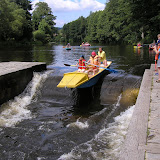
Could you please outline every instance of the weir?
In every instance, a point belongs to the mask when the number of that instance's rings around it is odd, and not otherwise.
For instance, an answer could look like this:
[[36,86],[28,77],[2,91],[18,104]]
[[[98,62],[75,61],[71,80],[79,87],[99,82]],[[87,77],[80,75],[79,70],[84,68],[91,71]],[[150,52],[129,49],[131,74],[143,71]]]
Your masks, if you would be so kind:
[[134,111],[130,123],[127,134],[124,141],[120,155],[120,160],[159,160],[160,158],[160,104],[160,98],[159,94],[160,88],[160,83],[156,83],[158,76],[155,71],[155,66],[152,64],[150,69],[146,69],[144,73],[138,97],[136,102]]
[[33,72],[40,72],[44,70],[46,70],[46,63],[36,62],[1,62],[0,65],[0,105],[4,103],[18,95],[23,92],[23,91],[27,85],[31,80],[33,76]]

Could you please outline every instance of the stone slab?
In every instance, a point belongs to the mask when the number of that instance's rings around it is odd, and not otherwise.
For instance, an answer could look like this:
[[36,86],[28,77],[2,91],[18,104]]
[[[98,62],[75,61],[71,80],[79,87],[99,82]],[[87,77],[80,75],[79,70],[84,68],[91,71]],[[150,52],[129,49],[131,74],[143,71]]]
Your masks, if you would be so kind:
[[134,111],[132,117],[125,140],[124,144],[123,144],[119,159],[122,160],[144,160],[145,156],[145,148],[142,146],[145,146],[147,137],[148,118],[149,112],[150,103],[151,87],[152,74],[150,70],[145,70],[145,72],[142,81],[138,97],[136,102]]
[[0,65],[0,76],[11,73],[22,70],[34,67],[41,65],[47,66],[45,65],[47,64],[40,62],[1,62]]
[[146,153],[146,160],[160,160],[160,154],[148,153]]
[[160,160],[160,83],[156,83],[156,81],[158,78],[158,77],[155,73],[154,65],[151,65],[152,79],[151,97],[150,111],[149,118],[148,128],[149,134],[147,138],[147,145],[145,146],[146,154],[146,160]]
[[46,70],[46,65],[45,63],[35,62],[4,62],[0,63],[0,105],[4,103],[18,95],[23,92],[27,85],[31,80],[33,76],[33,72],[39,72],[45,70]]

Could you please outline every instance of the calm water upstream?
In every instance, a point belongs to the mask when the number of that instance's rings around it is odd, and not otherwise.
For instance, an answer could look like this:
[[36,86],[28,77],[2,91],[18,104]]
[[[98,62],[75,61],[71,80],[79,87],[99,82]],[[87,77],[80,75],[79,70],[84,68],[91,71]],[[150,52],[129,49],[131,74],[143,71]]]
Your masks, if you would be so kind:
[[143,73],[145,68],[149,68],[150,64],[154,62],[154,53],[148,51],[148,48],[133,50],[133,46],[102,46],[107,54],[107,59],[113,62],[110,68],[117,70],[119,73],[109,73],[100,79],[97,85],[91,88],[83,89],[61,89],[56,87],[64,73],[76,70],[74,67],[65,67],[63,63],[72,64],[76,64],[81,54],[88,60],[92,51],[98,51],[98,46],[85,47],[73,46],[71,51],[66,51],[62,45],[48,45],[46,46],[40,46],[21,48],[9,48],[0,50],[0,61],[31,61],[46,62],[49,70],[42,73],[34,73],[34,77],[28,85],[23,93],[12,100],[4,104],[0,108],[0,160],[74,160],[118,160],[120,150],[133,112],[136,99],[142,78]]

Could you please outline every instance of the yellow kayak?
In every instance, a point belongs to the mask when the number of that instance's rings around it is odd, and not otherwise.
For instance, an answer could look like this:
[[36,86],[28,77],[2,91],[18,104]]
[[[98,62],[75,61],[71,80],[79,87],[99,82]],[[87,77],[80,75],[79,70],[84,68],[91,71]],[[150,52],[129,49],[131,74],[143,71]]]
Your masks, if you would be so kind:
[[135,49],[139,49],[143,47],[141,46],[134,46]]
[[111,64],[112,62],[111,61],[107,61],[108,65],[108,66],[104,68],[105,67],[100,66],[99,71],[98,73],[91,77],[89,77],[87,73],[81,72],[76,71],[74,72],[65,73],[62,79],[58,85],[57,86],[57,87],[62,88],[87,88],[92,86],[96,84],[98,81],[100,77],[105,71],[109,70],[108,68]]

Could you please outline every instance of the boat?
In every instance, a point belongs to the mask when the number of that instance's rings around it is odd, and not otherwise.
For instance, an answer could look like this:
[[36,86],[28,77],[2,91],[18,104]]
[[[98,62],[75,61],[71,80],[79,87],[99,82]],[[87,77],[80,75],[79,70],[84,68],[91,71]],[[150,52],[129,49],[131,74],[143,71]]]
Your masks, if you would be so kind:
[[106,67],[105,68],[100,66],[99,71],[98,73],[93,76],[89,77],[87,73],[75,71],[74,72],[64,73],[63,77],[59,84],[56,86],[59,88],[86,88],[94,86],[98,81],[101,76],[107,71],[110,66],[112,62],[110,61],[107,62],[108,66]]
[[149,47],[149,50],[153,50],[155,48],[153,47]]
[[135,49],[141,49],[143,47],[141,46],[134,46]]
[[81,44],[80,46],[92,46],[88,43],[83,43],[85,44]]
[[82,46],[91,46],[88,42],[87,44],[83,44]]
[[66,48],[66,50],[71,50],[71,48]]

